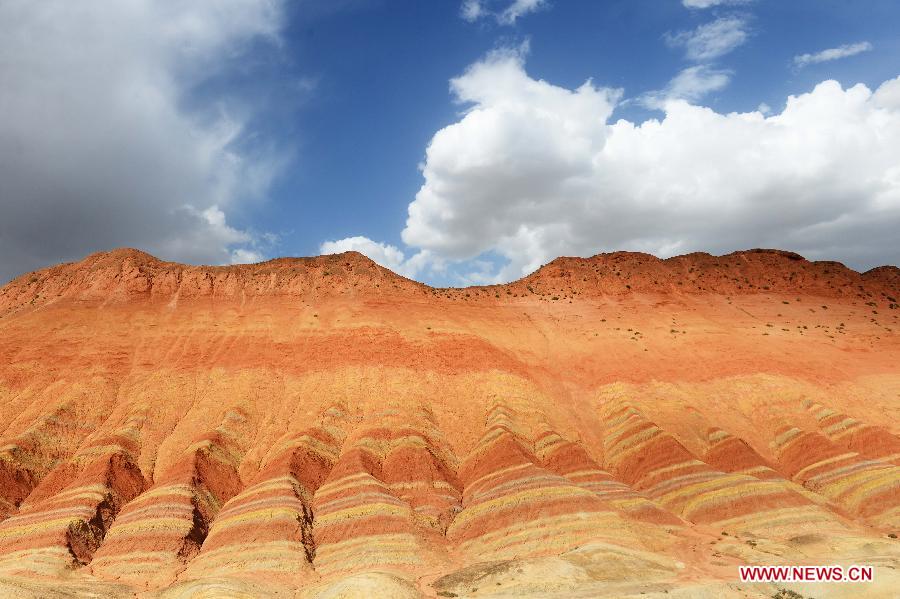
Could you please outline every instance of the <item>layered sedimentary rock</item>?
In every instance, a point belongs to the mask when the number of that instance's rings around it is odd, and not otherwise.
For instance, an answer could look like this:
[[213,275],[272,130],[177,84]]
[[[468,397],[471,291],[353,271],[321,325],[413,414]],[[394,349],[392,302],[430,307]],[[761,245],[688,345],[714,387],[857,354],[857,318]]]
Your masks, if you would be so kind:
[[849,452],[831,441],[821,433],[801,430],[795,427],[787,427],[776,436],[774,441],[781,470],[793,480],[807,488],[829,499],[874,526],[894,529],[900,525],[900,468],[889,463],[869,459],[855,452]]
[[900,437],[891,433],[883,427],[869,425],[854,418],[812,402],[807,402],[807,409],[814,413],[821,430],[833,443],[867,457],[900,466]]
[[343,437],[343,411],[338,407],[331,407],[318,425],[299,432],[287,434],[276,442],[260,471],[245,489],[226,503],[213,521],[199,554],[190,562],[186,578],[221,575],[278,577],[296,581],[305,578],[316,579],[312,564],[316,549],[312,528],[312,498],[337,461]]
[[664,260],[628,253],[560,259],[509,285],[439,290],[402,278],[357,254],[276,260],[252,266],[200,267],[163,262],[134,250],[121,250],[26,275],[0,288],[0,597],[47,597],[61,593],[116,597],[559,596],[774,596],[779,587],[737,583],[738,564],[873,563],[877,580],[844,593],[890,598],[900,583],[900,401],[899,271],[889,266],[864,273],[778,251],[750,251],[719,257],[695,254]]
[[779,479],[783,478],[770,463],[744,441],[717,427],[711,427],[708,432],[709,446],[704,456],[703,460],[710,465],[725,472],[732,472],[750,475],[764,480]]
[[444,531],[460,499],[454,474],[455,458],[443,445],[443,439],[426,414],[414,411],[408,414],[387,411],[379,413],[372,419],[380,425],[364,425],[348,439],[342,454],[323,484],[316,492],[313,504],[316,551],[314,566],[323,576],[332,576],[357,572],[382,571],[413,579],[415,570],[438,566],[446,561]]
[[87,564],[103,542],[111,525],[124,505],[143,491],[146,482],[135,462],[143,416],[137,414],[111,435],[90,442],[69,461],[60,464],[46,476],[15,515],[0,523],[0,569],[15,572],[24,570],[44,574],[60,573],[71,567]]
[[661,429],[631,405],[611,409],[607,417],[606,452],[616,474],[668,510],[694,523],[709,524],[721,529],[773,536],[792,535],[803,529],[820,530],[824,527],[841,530],[843,525],[830,514],[801,495],[770,477],[760,478],[746,474],[717,470],[692,454],[672,435]]
[[197,555],[206,539],[211,524],[224,502],[234,496],[242,486],[237,470],[246,440],[246,419],[240,412],[230,411],[223,422],[213,430],[201,436],[186,448],[181,459],[165,473],[156,484],[126,505],[111,528],[103,546],[90,565],[92,572],[100,576],[142,585],[155,586],[173,581],[187,563]]
[[[83,455],[69,463],[64,462],[70,453],[91,431],[79,419],[78,409],[70,405],[64,405],[41,415],[23,431],[12,437],[1,441],[0,452],[0,519],[15,511],[29,496],[32,503],[58,490],[62,481],[73,476],[78,466],[85,459]],[[62,460],[62,466],[53,473],[58,482],[45,484],[44,489],[34,492],[36,485]]]
[[472,562],[505,559],[516,556],[527,556],[550,552],[559,553],[576,547],[594,538],[634,545],[641,543],[611,505],[602,501],[596,494],[540,466],[531,444],[523,436],[513,419],[513,412],[499,404],[488,415],[485,434],[460,466],[460,478],[464,485],[463,508],[453,521],[446,534]]
[[652,523],[675,525],[683,524],[682,520],[658,505],[602,469],[581,445],[567,440],[548,427],[542,426],[535,441],[535,448],[543,466],[553,472],[596,494],[599,498],[627,517]]

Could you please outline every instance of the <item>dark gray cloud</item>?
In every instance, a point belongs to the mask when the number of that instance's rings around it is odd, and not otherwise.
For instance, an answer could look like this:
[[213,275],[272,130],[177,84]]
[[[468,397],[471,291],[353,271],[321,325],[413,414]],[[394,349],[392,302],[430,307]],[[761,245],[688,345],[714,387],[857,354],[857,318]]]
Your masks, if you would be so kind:
[[276,42],[282,16],[278,0],[222,0],[99,2],[9,0],[0,4],[0,249],[0,281],[58,261],[76,259],[89,252],[126,245],[139,247],[167,258],[195,262],[218,263],[256,258],[257,237],[228,225],[226,215],[264,192],[282,160],[277,153],[249,155],[238,144],[249,116],[224,100],[204,102],[201,108],[185,109],[190,89],[239,59],[248,42],[263,38]]

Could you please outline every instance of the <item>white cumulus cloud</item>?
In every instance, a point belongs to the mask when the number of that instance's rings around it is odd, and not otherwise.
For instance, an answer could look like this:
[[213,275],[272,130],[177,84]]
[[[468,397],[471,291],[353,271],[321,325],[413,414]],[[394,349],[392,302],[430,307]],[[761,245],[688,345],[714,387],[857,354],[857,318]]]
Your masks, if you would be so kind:
[[747,21],[739,16],[727,16],[699,26],[693,30],[677,32],[666,36],[667,43],[675,47],[684,47],[687,58],[694,61],[708,61],[725,55],[744,43],[748,40]]
[[640,99],[641,103],[650,108],[661,108],[667,102],[673,100],[686,100],[690,102],[696,102],[712,92],[723,90],[729,83],[732,75],[731,70],[714,68],[708,65],[695,65],[682,70],[671,80],[665,89],[645,94]]
[[[410,206],[402,240],[426,260],[439,259],[458,263],[454,267],[467,280],[509,280],[526,274],[554,257],[625,249],[645,251],[664,256],[691,251],[724,252],[757,246],[789,248],[815,258],[840,258],[857,267],[900,262],[896,233],[900,224],[900,78],[887,81],[874,92],[862,84],[847,88],[828,80],[805,93],[789,97],[782,112],[721,113],[681,100],[664,101],[665,118],[638,123],[610,120],[621,92],[588,82],[573,90],[531,78],[525,71],[522,51],[495,51],[450,83],[453,96],[467,107],[459,121],[436,132],[428,147],[422,169],[424,182]],[[391,246],[371,248],[371,252],[385,251],[384,264],[404,264],[403,252]],[[486,273],[484,256],[500,257],[500,268]]]
[[731,77],[731,71],[711,68],[707,65],[697,65],[683,70],[673,78],[668,87],[668,97],[674,99],[682,99],[690,101],[696,101],[712,92],[721,90],[727,86]]
[[548,0],[514,0],[506,3],[505,7],[497,6],[499,3],[494,0],[464,0],[461,6],[460,14],[465,21],[474,22],[485,17],[492,17],[499,23],[503,25],[513,25],[517,19],[529,13],[534,12],[549,6]]
[[281,0],[130,0],[126,2],[12,0],[0,3],[0,277],[1,282],[21,272],[102,249],[133,245],[167,258],[194,262],[217,263],[256,258],[254,236],[225,222],[242,202],[262,195],[285,159],[279,151],[249,151],[240,146],[251,114],[217,94],[200,102],[187,102],[193,90],[238,64],[249,45],[276,47],[283,18]]
[[421,251],[412,256],[407,257],[402,250],[393,245],[377,242],[363,236],[355,236],[337,240],[323,242],[319,248],[319,253],[324,255],[342,253],[348,251],[356,251],[365,255],[380,265],[402,275],[412,278],[416,276],[427,266],[433,271],[440,269],[440,261],[430,256],[430,251]]
[[842,45],[838,47],[828,49],[815,53],[810,53],[799,55],[794,57],[794,63],[800,68],[813,64],[831,61],[856,55],[873,49],[873,45],[867,41],[862,42]]

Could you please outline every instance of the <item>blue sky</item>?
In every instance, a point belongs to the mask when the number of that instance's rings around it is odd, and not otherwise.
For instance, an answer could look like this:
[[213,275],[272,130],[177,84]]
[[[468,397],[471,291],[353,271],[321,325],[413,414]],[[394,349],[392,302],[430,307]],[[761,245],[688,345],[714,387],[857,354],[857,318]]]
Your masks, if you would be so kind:
[[[595,2],[552,0],[303,0],[199,0],[186,7],[175,1],[86,2],[78,10],[62,0],[14,1],[0,7],[0,76],[9,83],[0,94],[0,203],[0,279],[111,247],[136,246],[168,259],[219,264],[355,248],[407,276],[447,286],[515,279],[560,254],[586,255],[618,249],[643,250],[663,256],[698,250],[720,253],[759,245],[789,248],[813,258],[841,260],[859,269],[900,261],[900,82],[900,4],[894,1],[776,0],[630,0]],[[789,96],[800,97],[795,109],[784,112]]]

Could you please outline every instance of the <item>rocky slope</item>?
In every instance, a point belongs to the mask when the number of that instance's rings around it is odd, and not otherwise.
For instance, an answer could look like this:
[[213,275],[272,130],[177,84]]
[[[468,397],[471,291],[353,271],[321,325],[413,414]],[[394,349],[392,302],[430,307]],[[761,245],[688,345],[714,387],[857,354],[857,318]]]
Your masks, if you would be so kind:
[[694,254],[662,260],[644,254],[614,253],[585,259],[561,258],[510,285],[438,290],[400,277],[355,253],[244,266],[202,267],[163,262],[136,250],[117,250],[19,277],[0,289],[0,596],[399,596],[770,596],[784,589],[813,594],[820,586],[740,584],[738,564],[862,563],[876,566],[874,583],[830,586],[827,596],[891,596],[900,583],[900,305],[900,270],[887,266],[864,273],[771,249],[722,255]]

